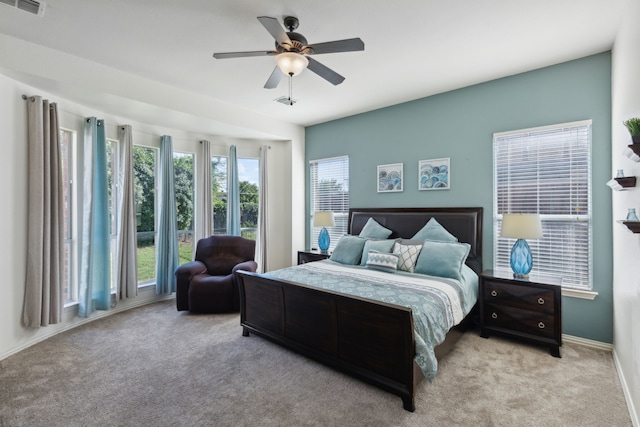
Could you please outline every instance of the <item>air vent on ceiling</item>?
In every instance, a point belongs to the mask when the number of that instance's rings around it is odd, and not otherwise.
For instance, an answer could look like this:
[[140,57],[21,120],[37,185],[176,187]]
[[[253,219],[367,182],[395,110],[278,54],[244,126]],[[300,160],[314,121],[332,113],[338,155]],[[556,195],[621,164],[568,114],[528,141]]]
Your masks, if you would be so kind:
[[16,8],[36,15],[42,16],[44,12],[45,6],[45,2],[40,2],[33,0],[0,0],[0,3],[2,3]]

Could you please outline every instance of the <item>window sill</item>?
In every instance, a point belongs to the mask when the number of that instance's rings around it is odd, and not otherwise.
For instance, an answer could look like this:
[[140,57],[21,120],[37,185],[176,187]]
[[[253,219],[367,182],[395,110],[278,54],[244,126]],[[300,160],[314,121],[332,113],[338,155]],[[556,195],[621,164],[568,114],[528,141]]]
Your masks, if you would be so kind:
[[598,294],[598,292],[582,290],[575,289],[563,288],[562,291],[562,296],[570,297],[575,298],[591,300],[594,300]]

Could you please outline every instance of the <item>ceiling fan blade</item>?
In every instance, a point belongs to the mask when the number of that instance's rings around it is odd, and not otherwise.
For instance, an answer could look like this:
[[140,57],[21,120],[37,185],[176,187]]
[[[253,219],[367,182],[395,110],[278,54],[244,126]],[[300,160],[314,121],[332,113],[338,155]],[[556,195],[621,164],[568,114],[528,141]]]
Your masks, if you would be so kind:
[[276,88],[284,75],[284,74],[277,65],[263,87],[267,89],[272,89]]
[[340,40],[314,44],[309,46],[313,51],[313,53],[309,52],[309,54],[321,54],[342,52],[359,51],[364,50],[364,42],[359,38],[354,38],[350,39]]
[[245,57],[268,56],[275,55],[278,53],[275,51],[266,51],[258,51],[236,52],[214,53],[213,57],[217,59],[221,59],[236,58]]
[[317,61],[310,57],[306,57],[309,61],[307,68],[321,77],[328,81],[334,85],[337,85],[343,82],[345,78],[339,74]]
[[277,19],[270,17],[262,16],[257,18],[267,31],[272,35],[279,45],[292,46],[292,42],[284,29],[280,24]]

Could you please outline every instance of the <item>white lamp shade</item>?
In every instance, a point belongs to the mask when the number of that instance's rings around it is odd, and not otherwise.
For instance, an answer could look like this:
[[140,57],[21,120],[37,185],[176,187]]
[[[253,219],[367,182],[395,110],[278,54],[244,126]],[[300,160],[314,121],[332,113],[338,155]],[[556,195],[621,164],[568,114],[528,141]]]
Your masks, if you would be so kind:
[[316,211],[314,214],[313,226],[318,227],[330,227],[335,226],[334,216],[333,212],[329,211]]
[[309,61],[304,55],[293,52],[284,52],[277,55],[276,60],[277,64],[281,71],[287,75],[295,76],[301,73],[307,66]]
[[535,239],[543,237],[540,216],[537,214],[528,214],[519,213],[515,214],[503,214],[501,232],[500,237],[522,239]]

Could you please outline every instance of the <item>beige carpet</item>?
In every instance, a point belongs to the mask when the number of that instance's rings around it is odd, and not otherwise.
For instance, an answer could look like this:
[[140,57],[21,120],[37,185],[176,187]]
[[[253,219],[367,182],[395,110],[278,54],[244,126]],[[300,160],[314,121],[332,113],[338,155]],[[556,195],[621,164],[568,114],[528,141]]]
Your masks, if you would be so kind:
[[193,315],[175,310],[173,300],[143,307],[95,321],[42,342],[0,362],[0,426],[412,426],[630,426],[631,422],[610,353],[573,344],[564,344],[562,360],[551,357],[546,349],[494,337],[482,340],[475,331],[467,332],[453,351],[442,361],[434,384],[423,382],[419,388],[414,414],[403,410],[400,398],[318,364],[256,336],[242,337],[238,315]]

